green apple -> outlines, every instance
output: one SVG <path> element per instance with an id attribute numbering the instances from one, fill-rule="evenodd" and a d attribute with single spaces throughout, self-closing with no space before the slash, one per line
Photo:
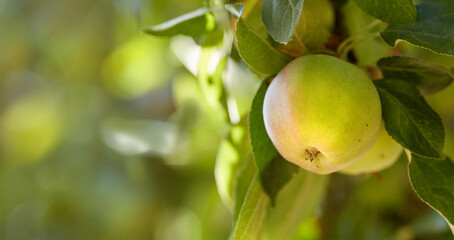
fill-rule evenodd
<path id="1" fill-rule="evenodd" d="M 357 162 L 350 166 L 346 168 L 339 171 L 346 174 L 359 174 L 377 172 L 389 167 L 396 162 L 403 150 L 403 148 L 389 136 L 385 128 L 383 126 L 382 129 L 375 144 L 369 152 L 361 159 Z"/>
<path id="2" fill-rule="evenodd" d="M 280 50 L 290 55 L 295 56 L 301 56 L 306 54 L 311 51 L 318 49 L 322 49 L 325 43 L 329 41 L 330 35 L 331 37 L 330 27 L 325 25 L 319 15 L 320 11 L 309 5 L 304 5 L 301 16 L 298 22 L 294 31 L 292 39 L 286 44 L 278 46 Z"/>
<path id="3" fill-rule="evenodd" d="M 334 57 L 326 55 L 307 55 L 291 61 L 274 79 L 267 90 L 264 101 L 263 112 L 265 127 L 270 138 L 276 148 L 285 159 L 303 168 L 318 174 L 326 174 L 340 170 L 347 167 L 363 157 L 373 146 L 378 136 L 381 126 L 381 106 L 378 93 L 372 82 L 363 71 L 354 65 Z"/>
<path id="4" fill-rule="evenodd" d="M 317 16 L 320 20 L 324 27 L 326 27 L 330 30 L 332 30 L 334 26 L 335 18 L 335 14 L 334 9 L 332 3 L 328 0 L 305 0 L 304 3 L 303 10 L 305 6 L 306 7 L 310 7 L 314 9 L 317 13 Z"/>

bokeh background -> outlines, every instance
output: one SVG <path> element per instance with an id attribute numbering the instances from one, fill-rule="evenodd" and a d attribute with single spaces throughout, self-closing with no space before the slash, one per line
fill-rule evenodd
<path id="1" fill-rule="evenodd" d="M 231 112 L 232 104 L 226 107 L 215 104 L 195 76 L 198 57 L 203 51 L 188 37 L 158 38 L 144 35 L 141 30 L 144 26 L 157 24 L 200 7 L 205 3 L 201 0 L 77 0 L 0 0 L 0 239 L 12 240 L 33 239 L 153 239 L 165 240 L 191 239 L 228 239 L 232 226 L 232 214 L 222 201 L 215 184 L 215 165 L 222 139 L 245 134 L 244 120 L 259 81 L 243 64 L 233 59 L 221 85 L 230 91 L 228 99 L 234 99 L 236 112 Z M 449 230 L 438 214 L 419 201 L 410 188 L 406 173 L 406 160 L 403 156 L 397 164 L 380 175 L 352 177 L 334 174 L 318 215 L 302 223 L 297 239 L 383 239 L 387 237 L 397 239 L 450 239 Z M 431 97 L 428 102 L 441 114 L 447 130 L 447 153 L 454 157 L 454 85 Z M 406 55 L 418 56 L 448 67 L 454 67 L 454 58 L 441 56 L 410 46 L 403 46 Z M 238 158 L 233 150 L 231 158 Z"/>

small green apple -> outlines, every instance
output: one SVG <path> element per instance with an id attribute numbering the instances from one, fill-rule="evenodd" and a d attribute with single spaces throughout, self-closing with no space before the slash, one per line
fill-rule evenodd
<path id="1" fill-rule="evenodd" d="M 263 112 L 265 127 L 270 138 L 276 148 L 285 159 L 315 173 L 326 174 L 343 169 L 360 159 L 373 147 L 381 127 L 381 106 L 378 93 L 372 82 L 362 70 L 355 66 L 337 58 L 326 55 L 307 55 L 291 61 L 275 78 L 270 85 L 265 96 Z"/>
<path id="2" fill-rule="evenodd" d="M 284 45 L 281 44 L 277 47 L 282 51 L 293 56 L 301 56 L 306 54 L 311 51 L 323 48 L 324 44 L 328 42 L 331 34 L 330 26 L 325 25 L 322 21 L 320 14 L 321 10 L 317 9 L 310 5 L 304 5 L 301 16 L 298 22 L 294 31 L 292 39 L 288 43 Z"/>
<path id="3" fill-rule="evenodd" d="M 396 162 L 403 150 L 403 148 L 389 136 L 385 128 L 383 126 L 382 129 L 375 144 L 369 152 L 361 159 L 357 162 L 350 166 L 340 171 L 341 173 L 350 174 L 359 174 L 377 172 L 389 167 Z"/>
<path id="4" fill-rule="evenodd" d="M 314 9 L 317 13 L 317 16 L 320 20 L 324 27 L 327 27 L 330 31 L 334 26 L 335 18 L 335 14 L 334 9 L 332 3 L 328 0 L 305 0 L 304 3 L 303 9 L 304 11 L 304 7 L 310 7 Z"/>

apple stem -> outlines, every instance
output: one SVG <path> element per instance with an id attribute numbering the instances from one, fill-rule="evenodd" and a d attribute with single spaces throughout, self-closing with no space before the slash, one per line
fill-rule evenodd
<path id="1" fill-rule="evenodd" d="M 320 150 L 319 152 L 316 148 L 313 148 L 309 149 L 305 149 L 305 160 L 310 160 L 310 162 L 313 162 L 318 156 L 319 153 L 320 155 Z M 318 165 L 317 166 L 318 168 Z"/>

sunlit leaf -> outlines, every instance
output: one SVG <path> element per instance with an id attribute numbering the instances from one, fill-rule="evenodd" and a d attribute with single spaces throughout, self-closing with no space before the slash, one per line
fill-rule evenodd
<path id="1" fill-rule="evenodd" d="M 234 205 L 233 218 L 236 223 L 239 216 L 249 188 L 250 184 L 257 172 L 257 169 L 253 161 L 252 157 L 248 157 L 241 167 L 238 171 L 236 180 L 234 186 Z"/>
<path id="2" fill-rule="evenodd" d="M 207 100 L 208 104 L 214 107 L 218 107 L 221 96 L 223 92 L 222 74 L 226 66 L 227 57 L 225 56 L 221 50 L 215 47 L 204 47 L 201 49 L 200 58 L 198 64 L 198 71 L 197 78 L 202 91 L 204 95 Z"/>
<path id="3" fill-rule="evenodd" d="M 229 3 L 225 4 L 225 6 L 226 10 L 230 12 L 232 14 L 237 18 L 241 17 L 242 14 L 244 10 L 245 6 L 245 4 L 243 3 L 235 3 L 235 1 L 229 1 L 233 3 Z M 237 2 L 239 2 L 238 0 Z"/>
<path id="4" fill-rule="evenodd" d="M 256 91 L 260 84 L 259 79 L 246 67 L 231 59 L 227 59 L 226 68 L 223 74 L 223 80 L 224 88 L 227 94 L 227 105 L 230 117 L 231 120 L 236 119 L 238 120 L 248 113 L 251 107 L 252 101 Z"/>
<path id="5" fill-rule="evenodd" d="M 257 239 L 260 233 L 263 224 L 266 211 L 266 207 L 268 202 L 268 198 L 262 189 L 259 179 L 257 174 L 251 183 L 244 201 L 242 206 L 237 220 L 234 227 L 232 240 L 252 240 Z"/>
<path id="6" fill-rule="evenodd" d="M 169 122 L 153 121 L 133 121 L 116 118 L 113 118 L 106 121 L 104 124 L 102 133 L 104 142 L 110 147 L 118 152 L 127 156 L 131 156 L 148 153 L 160 156 L 171 153 L 174 149 L 176 145 L 178 137 L 178 131 L 177 126 Z"/>
<path id="7" fill-rule="evenodd" d="M 216 159 L 215 174 L 215 178 L 218 192 L 225 205 L 231 209 L 233 209 L 233 196 L 232 192 L 233 178 L 235 174 L 235 168 L 239 160 L 239 156 L 237 151 L 231 143 L 227 140 L 223 140 L 220 145 Z"/>
<path id="8" fill-rule="evenodd" d="M 242 122 L 231 127 L 229 136 L 222 140 L 216 157 L 215 174 L 215 178 L 218 192 L 225 205 L 233 212 L 235 213 L 242 204 L 247 189 L 252 178 L 256 171 L 256 168 L 248 168 L 248 164 L 251 162 L 249 141 L 244 120 Z"/>
<path id="9" fill-rule="evenodd" d="M 240 18 L 237 24 L 237 29 L 236 36 L 238 43 L 238 47 L 239 53 L 244 62 L 257 72 L 267 75 L 275 74 L 279 72 L 292 58 L 280 52 L 276 49 L 264 38 L 260 35 L 247 24 L 244 20 Z"/>
<path id="10" fill-rule="evenodd" d="M 291 239 L 304 219 L 309 217 L 316 212 L 315 211 L 320 204 L 324 196 L 329 181 L 329 175 L 319 175 L 300 169 L 300 171 L 290 180 L 288 184 L 284 186 L 277 196 L 275 206 L 268 209 L 266 220 L 266 236 L 270 239 Z"/>
<path id="11" fill-rule="evenodd" d="M 195 11 L 185 14 L 161 24 L 154 26 L 146 27 L 144 30 L 145 33 L 157 36 L 172 36 L 181 34 L 184 35 L 196 37 L 214 30 L 216 26 L 216 22 L 214 16 L 207 8 L 202 8 Z"/>

